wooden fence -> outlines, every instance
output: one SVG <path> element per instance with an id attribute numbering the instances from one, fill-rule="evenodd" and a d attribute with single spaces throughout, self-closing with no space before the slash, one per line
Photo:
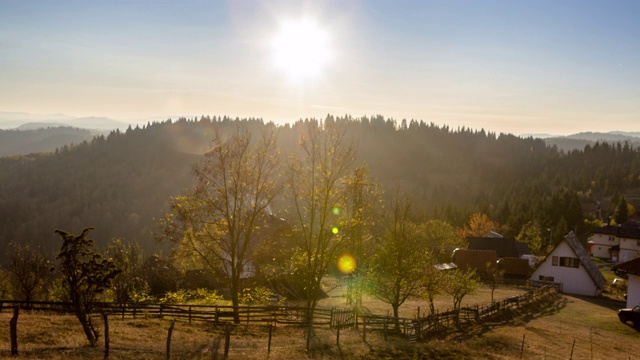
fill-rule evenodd
<path id="1" fill-rule="evenodd" d="M 504 310 L 521 306 L 529 303 L 548 293 L 558 291 L 558 287 L 552 284 L 533 289 L 528 292 L 521 295 L 509 297 L 497 302 L 491 304 L 479 306 L 462 308 L 458 310 L 452 310 L 443 312 L 439 312 L 414 320 L 415 329 L 411 330 L 406 334 L 410 337 L 413 335 L 418 338 L 424 337 L 443 328 L 448 327 L 453 324 L 460 325 L 468 324 L 496 314 Z"/>
<path id="2" fill-rule="evenodd" d="M 327 326 L 332 329 L 357 328 L 362 327 L 364 338 L 367 330 L 376 330 L 384 332 L 385 338 L 388 333 L 394 332 L 414 341 L 440 331 L 453 325 L 465 325 L 496 314 L 504 310 L 526 304 L 548 293 L 557 291 L 557 287 L 551 284 L 530 291 L 521 295 L 513 296 L 491 304 L 441 312 L 414 319 L 402 318 L 380 315 L 359 313 L 354 309 L 315 309 L 313 315 L 313 326 Z M 204 321 L 215 324 L 230 324 L 234 322 L 233 306 L 169 304 L 132 304 L 120 305 L 109 303 L 97 303 L 96 312 L 124 318 L 164 318 L 191 322 L 196 321 Z M 282 324 L 308 326 L 307 310 L 303 307 L 275 306 L 238 306 L 238 315 L 241 324 L 268 325 Z M 28 303 L 23 301 L 0 300 L 0 311 L 19 307 L 26 310 L 65 313 L 72 313 L 72 303 L 33 301 Z"/>
<path id="3" fill-rule="evenodd" d="M 96 308 L 96 313 L 104 313 L 123 318 L 165 318 L 190 322 L 197 321 L 204 321 L 216 324 L 234 323 L 234 312 L 232 306 L 209 305 L 161 304 L 127 304 L 121 305 L 110 303 L 97 303 Z M 306 307 L 260 306 L 238 306 L 238 315 L 241 324 L 278 324 L 307 325 L 308 320 Z M 0 311 L 6 308 L 13 308 L 17 306 L 23 309 L 34 311 L 41 311 L 59 313 L 72 313 L 72 304 L 67 302 L 57 302 L 35 301 L 30 302 L 6 300 L 0 300 Z M 334 310 L 322 309 L 315 309 L 313 315 L 313 325 L 330 325 L 340 320 L 334 320 Z M 343 311 L 340 316 L 344 317 Z"/>

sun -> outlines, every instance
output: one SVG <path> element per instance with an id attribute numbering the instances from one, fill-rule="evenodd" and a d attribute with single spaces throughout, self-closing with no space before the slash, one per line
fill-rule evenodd
<path id="1" fill-rule="evenodd" d="M 315 79 L 321 76 L 326 66 L 329 62 L 332 56 L 332 52 L 330 48 L 328 32 L 311 19 L 301 19 L 299 20 L 290 20 L 281 23 L 279 29 L 272 40 L 273 59 L 275 66 L 285 74 L 292 81 L 299 83 Z"/>

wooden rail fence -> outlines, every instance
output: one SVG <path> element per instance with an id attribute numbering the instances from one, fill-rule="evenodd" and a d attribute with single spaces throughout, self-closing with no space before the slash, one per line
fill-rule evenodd
<path id="1" fill-rule="evenodd" d="M 454 325 L 458 326 L 468 324 L 510 308 L 514 308 L 531 302 L 543 295 L 557 291 L 557 286 L 549 284 L 518 296 L 513 296 L 491 304 L 440 312 L 413 319 L 371 314 L 358 313 L 355 309 L 315 309 L 313 315 L 313 326 L 327 326 L 333 330 L 362 327 L 364 339 L 368 330 L 383 331 L 386 337 L 387 333 L 395 332 L 405 336 L 410 340 L 414 341 Z M 172 304 L 129 304 L 97 303 L 95 312 L 124 318 L 164 318 L 188 322 L 203 321 L 215 324 L 232 324 L 234 320 L 233 306 Z M 308 326 L 307 310 L 303 307 L 277 306 L 239 306 L 238 311 L 240 324 L 269 325 L 282 324 Z M 32 311 L 40 311 L 60 313 L 72 313 L 72 304 L 67 302 L 25 301 L 0 300 L 0 310 L 19 308 Z"/>

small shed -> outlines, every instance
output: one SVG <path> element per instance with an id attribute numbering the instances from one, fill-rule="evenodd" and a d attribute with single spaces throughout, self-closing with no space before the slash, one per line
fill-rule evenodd
<path id="1" fill-rule="evenodd" d="M 463 271 L 475 270 L 480 275 L 484 275 L 487 271 L 488 267 L 493 268 L 496 266 L 497 257 L 495 250 L 481 250 L 455 249 L 453 255 L 453 262 L 456 264 L 457 268 Z"/>
<path id="2" fill-rule="evenodd" d="M 497 265 L 499 270 L 504 271 L 504 277 L 514 279 L 527 279 L 531 273 L 532 269 L 529 265 L 529 259 L 509 258 L 502 258 L 497 261 Z"/>

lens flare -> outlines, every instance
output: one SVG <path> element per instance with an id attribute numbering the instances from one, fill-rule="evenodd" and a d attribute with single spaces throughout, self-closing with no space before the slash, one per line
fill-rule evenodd
<path id="1" fill-rule="evenodd" d="M 333 227 L 332 229 L 332 233 L 334 234 L 338 234 L 339 230 L 338 227 Z"/>
<path id="2" fill-rule="evenodd" d="M 356 261 L 352 255 L 348 254 L 342 254 L 338 259 L 337 266 L 340 272 L 344 274 L 350 274 L 354 272 L 356 268 Z"/>
<path id="3" fill-rule="evenodd" d="M 332 210 L 333 214 L 335 215 L 339 215 L 340 213 L 340 209 L 338 207 L 334 207 Z"/>

